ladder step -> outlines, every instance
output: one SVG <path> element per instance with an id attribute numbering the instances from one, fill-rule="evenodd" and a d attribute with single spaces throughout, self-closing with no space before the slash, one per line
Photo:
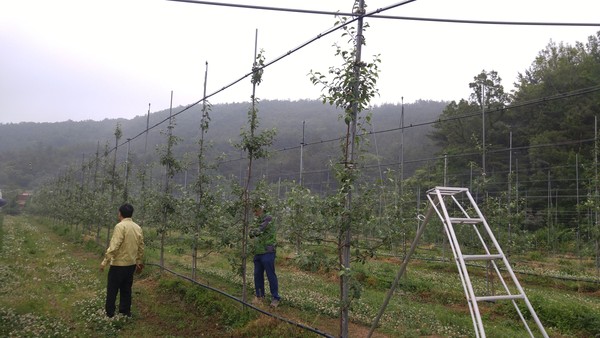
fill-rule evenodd
<path id="1" fill-rule="evenodd" d="M 522 294 L 517 294 L 515 295 L 504 295 L 488 296 L 484 296 L 476 297 L 476 301 L 478 302 L 485 301 L 506 300 L 511 300 L 524 299 L 524 295 Z"/>
<path id="2" fill-rule="evenodd" d="M 478 224 L 482 222 L 482 219 L 476 218 L 453 218 L 451 217 L 450 219 L 451 223 L 456 224 Z"/>
<path id="3" fill-rule="evenodd" d="M 439 191 L 441 195 L 455 195 L 455 194 L 464 192 L 468 191 L 468 188 L 448 187 L 436 187 L 427 191 L 428 194 L 433 194 Z"/>
<path id="4" fill-rule="evenodd" d="M 462 256 L 465 261 L 475 261 L 479 260 L 483 261 L 487 260 L 502 259 L 504 256 L 501 254 L 485 254 L 483 255 L 464 255 Z"/>

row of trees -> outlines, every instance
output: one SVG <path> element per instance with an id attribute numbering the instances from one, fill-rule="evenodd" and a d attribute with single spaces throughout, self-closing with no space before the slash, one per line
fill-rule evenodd
<path id="1" fill-rule="evenodd" d="M 189 238 L 195 268 L 201 247 L 211 251 L 220 250 L 230 255 L 231 265 L 245 278 L 250 204 L 259 199 L 270 204 L 281 225 L 280 238 L 294 246 L 300 257 L 310 256 L 305 244 L 331 242 L 337 250 L 338 262 L 329 266 L 340 270 L 340 336 L 346 336 L 352 299 L 360 296 L 360 288 L 352 276 L 351 262 L 365 261 L 379 250 L 401 252 L 416 230 L 417 217 L 424 209 L 424 191 L 434 186 L 469 186 L 476 192 L 485 215 L 512 252 L 540 249 L 569 250 L 574 242 L 580 254 L 598 255 L 598 217 L 597 137 L 592 127 L 600 102 L 600 66 L 599 35 L 590 38 L 586 45 L 569 46 L 550 44 L 525 74 L 520 76 L 517 91 L 510 95 L 503 92 L 498 73 L 482 71 L 475 79 L 471 98 L 448 104 L 431 135 L 442 150 L 438 159 L 419 169 L 409 178 L 404 178 L 404 162 L 373 180 L 364 179 L 360 170 L 364 166 L 362 142 L 367 140 L 369 102 L 377 92 L 375 88 L 379 59 L 364 63 L 360 54 L 364 29 L 361 18 L 339 22 L 350 42 L 350 48 L 337 47 L 336 54 L 342 58 L 342 66 L 330 68 L 328 75 L 316 72 L 310 75 L 313 83 L 325 87 L 323 101 L 339 108 L 346 131 L 341 143 L 341 152 L 329 167 L 336 178 L 336 190 L 328 195 L 316 194 L 297 182 L 273 182 L 257 179 L 252 175 L 254 163 L 266 157 L 275 134 L 272 130 L 259 131 L 258 99 L 254 93 L 265 68 L 262 52 L 256 56 L 252 72 L 253 93 L 246 126 L 236 145 L 249 161 L 242 177 L 222 176 L 206 158 L 205 136 L 210 122 L 210 105 L 205 102 L 195 162 L 173 156 L 179 140 L 175 134 L 176 118 L 170 117 L 158 162 L 131 161 L 128 146 L 124 161 L 118 161 L 117 152 L 122 152 L 120 125 L 115 130 L 115 147 L 110 150 L 107 144 L 102 153 L 98 144 L 95 157 L 53 179 L 36 192 L 30 210 L 70 222 L 82 231 L 93 229 L 100 243 L 101 227 L 107 226 L 107 242 L 118 204 L 128 200 L 138 207 L 138 220 L 145 226 L 156 230 L 156 241 L 148 243 L 159 248 L 163 266 L 165 246 L 171 235 Z M 548 191 L 547 205 L 523 192 L 539 189 L 547 176 L 555 185 Z M 197 165 L 196 181 L 189 185 L 174 180 L 175 175 L 183 171 L 187 163 Z M 541 214 L 560 209 L 578 211 L 570 219 L 540 218 Z M 443 232 L 430 226 L 424 239 L 441 243 Z M 570 170 L 575 170 L 582 180 L 570 180 Z M 363 14 L 364 2 L 358 1 L 355 10 Z M 518 154 L 521 162 L 512 164 L 512 154 Z M 284 185 L 285 194 L 274 193 Z M 563 192 L 577 190 L 574 197 Z M 356 30 L 349 25 L 357 21 Z M 247 295 L 244 281 L 243 299 Z"/>
<path id="2" fill-rule="evenodd" d="M 600 112 L 600 33 L 589 37 L 587 43 L 578 43 L 574 46 L 551 43 L 538 56 L 528 70 L 519 75 L 515 91 L 510 94 L 505 93 L 499 75 L 493 71 L 480 73 L 469 86 L 474 90 L 469 98 L 448 105 L 431 135 L 448 158 L 446 170 L 448 184 L 464 186 L 475 172 L 476 189 L 483 195 L 502 201 L 510 217 L 518 217 L 507 222 L 528 231 L 544 230 L 548 233 L 547 246 L 556 250 L 557 238 L 568 238 L 577 243 L 577 250 L 581 249 L 581 239 L 593 242 L 597 256 L 600 231 L 597 215 L 599 206 L 597 161 L 598 157 L 597 117 Z"/>

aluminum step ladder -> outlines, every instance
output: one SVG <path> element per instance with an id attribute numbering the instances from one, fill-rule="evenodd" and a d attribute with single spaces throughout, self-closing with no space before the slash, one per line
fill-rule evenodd
<path id="1" fill-rule="evenodd" d="M 539 331 L 543 337 L 549 337 L 515 275 L 507 259 L 475 201 L 467 188 L 447 187 L 436 187 L 427 191 L 427 197 L 430 203 L 429 212 L 433 209 L 443 223 L 444 229 L 450 244 L 467 300 L 475 331 L 477 337 L 486 337 L 478 303 L 482 302 L 511 301 L 531 338 L 535 337 L 527 321 L 520 310 L 517 302 L 524 302 Z M 490 264 L 504 289 L 503 294 L 481 295 L 476 295 L 467 267 L 467 262 L 477 262 L 485 262 Z M 470 254 L 465 254 L 461 248 L 456 229 L 462 237 L 466 231 L 473 231 L 482 247 L 482 252 Z M 506 281 L 497 265 L 502 264 L 503 269 L 509 274 L 510 280 Z"/>

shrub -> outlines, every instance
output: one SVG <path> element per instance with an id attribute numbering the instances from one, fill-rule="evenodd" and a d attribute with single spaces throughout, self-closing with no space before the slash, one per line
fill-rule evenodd
<path id="1" fill-rule="evenodd" d="M 303 253 L 294 258 L 296 266 L 302 270 L 311 272 L 315 272 L 320 271 L 327 272 L 331 271 L 332 267 L 336 266 L 335 262 L 328 258 L 327 254 L 320 252 L 312 252 L 308 253 Z"/>
<path id="2" fill-rule="evenodd" d="M 592 337 L 600 335 L 600 310 L 588 305 L 583 302 L 578 302 L 573 299 L 567 300 L 565 299 L 551 298 L 540 295 L 528 293 L 528 297 L 539 318 L 545 327 L 556 327 L 560 332 L 577 333 Z M 511 302 L 501 302 L 496 305 L 495 311 L 512 318 L 518 320 L 518 315 Z M 517 302 L 520 310 L 527 319 L 531 319 L 531 315 L 527 309 L 524 302 Z"/>
<path id="3" fill-rule="evenodd" d="M 195 285 L 190 285 L 179 279 L 160 279 L 159 287 L 166 291 L 174 293 L 180 296 L 186 303 L 194 305 L 195 309 L 204 315 L 214 317 L 226 328 L 234 328 L 244 326 L 254 315 L 247 311 L 242 311 L 241 307 L 237 306 L 231 301 L 216 294 L 211 291 Z"/>

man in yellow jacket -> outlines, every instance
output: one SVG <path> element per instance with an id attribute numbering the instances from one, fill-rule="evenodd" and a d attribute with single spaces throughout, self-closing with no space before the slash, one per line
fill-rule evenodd
<path id="1" fill-rule="evenodd" d="M 108 317 L 113 317 L 116 309 L 116 294 L 120 292 L 119 313 L 127 316 L 131 316 L 131 305 L 133 278 L 136 268 L 139 272 L 143 267 L 144 242 L 142 228 L 131 219 L 134 209 L 131 204 L 125 203 L 119 208 L 118 213 L 119 222 L 115 227 L 110 243 L 100 267 L 102 273 L 107 264 L 111 265 L 108 272 L 107 291 L 105 309 Z"/>

